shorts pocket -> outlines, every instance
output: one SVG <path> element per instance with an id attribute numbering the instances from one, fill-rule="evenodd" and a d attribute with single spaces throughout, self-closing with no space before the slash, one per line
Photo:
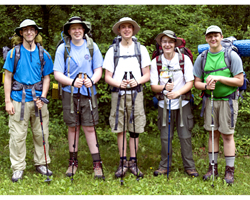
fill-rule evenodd
<path id="1" fill-rule="evenodd" d="M 194 123 L 193 118 L 194 118 L 193 114 L 191 114 L 187 116 L 187 118 L 188 130 L 191 131 L 194 125 Z"/>

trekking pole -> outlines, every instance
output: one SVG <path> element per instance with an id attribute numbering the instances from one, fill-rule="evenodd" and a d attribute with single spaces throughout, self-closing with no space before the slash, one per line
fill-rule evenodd
<path id="1" fill-rule="evenodd" d="M 211 164 L 212 166 L 212 170 L 213 182 L 211 186 L 214 187 L 214 163 L 215 165 L 214 160 L 214 118 L 213 113 L 214 109 L 213 98 L 213 89 L 211 92 L 211 114 L 212 122 L 211 120 L 212 134 L 212 160 Z"/>
<path id="2" fill-rule="evenodd" d="M 169 114 L 168 125 L 169 123 L 168 132 L 168 156 L 167 171 L 167 180 L 169 177 L 169 161 L 170 147 L 170 130 L 171 116 L 171 99 L 169 99 Z M 168 82 L 171 83 L 172 81 L 171 77 L 170 77 Z"/>
<path id="3" fill-rule="evenodd" d="M 43 125 L 42 115 L 41 108 L 39 108 L 39 112 L 41 125 L 42 135 L 43 139 L 43 143 L 44 151 L 45 159 L 47 174 L 47 179 L 43 182 L 47 182 L 50 183 L 50 181 L 52 181 L 49 177 L 47 161 L 46 153 L 45 142 L 44 136 Z M 50 101 L 43 97 L 36 97 L 45 103 L 48 104 L 49 102 Z"/>
<path id="4" fill-rule="evenodd" d="M 130 111 L 134 114 L 132 115 L 133 123 L 133 131 L 135 134 L 135 127 L 134 112 L 134 107 L 135 101 L 133 97 L 134 97 L 133 92 L 134 91 L 136 90 L 131 90 L 131 94 L 132 106 L 132 111 Z M 136 138 L 134 138 L 135 154 L 136 170 L 137 177 L 136 180 L 139 181 L 138 169 L 137 158 L 137 153 L 136 142 Z M 134 79 L 133 78 L 135 79 L 131 71 L 129 72 L 130 74 L 130 79 Z"/>
<path id="5" fill-rule="evenodd" d="M 96 131 L 95 126 L 95 122 L 94 118 L 92 105 L 91 100 L 90 92 L 90 88 L 87 88 L 88 95 L 90 108 L 91 113 L 92 117 L 92 118 L 94 129 L 96 140 L 96 146 L 98 149 L 98 150 L 99 156 L 100 154 L 99 145 Z M 104 181 L 105 179 L 104 172 L 103 170 L 101 156 L 100 156 L 100 160 L 101 160 L 100 162 L 103 176 L 102 174 L 102 177 Z M 88 74 L 84 73 L 84 79 L 87 79 L 87 75 Z"/>
<path id="6" fill-rule="evenodd" d="M 125 135 L 126 135 L 125 130 L 125 122 L 126 114 L 125 116 L 126 110 L 126 89 L 125 87 L 124 106 L 124 114 L 123 129 L 123 139 L 122 154 L 122 158 L 123 158 L 124 158 L 124 151 Z M 122 159 L 122 172 L 121 179 L 120 181 L 121 183 L 122 186 L 124 182 L 123 179 L 123 167 L 124 167 L 123 163 L 123 159 Z M 127 80 L 127 72 L 125 72 L 123 79 L 123 80 Z"/>
<path id="7" fill-rule="evenodd" d="M 75 157 L 75 153 L 76 139 L 77 125 L 78 115 L 79 117 L 80 120 L 80 117 L 80 88 L 78 88 L 77 99 L 77 106 L 76 113 L 75 128 L 74 142 L 73 146 L 74 150 L 72 161 L 72 176 L 71 181 L 72 183 L 74 179 L 73 178 L 74 174 L 73 171 L 74 173 Z M 82 72 L 79 72 L 78 77 L 80 79 L 82 79 Z M 79 133 L 80 135 L 80 131 L 79 129 Z M 81 122 L 79 121 L 81 120 L 78 121 Z"/>

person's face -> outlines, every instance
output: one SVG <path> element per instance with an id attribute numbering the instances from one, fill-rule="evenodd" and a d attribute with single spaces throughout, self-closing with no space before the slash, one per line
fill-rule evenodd
<path id="1" fill-rule="evenodd" d="M 132 38 L 134 29 L 133 25 L 129 23 L 124 23 L 120 25 L 118 29 L 118 31 L 120 34 L 122 38 L 127 39 Z"/>
<path id="2" fill-rule="evenodd" d="M 175 44 L 175 39 L 171 38 L 167 36 L 163 36 L 161 39 L 161 45 L 164 53 L 172 53 L 174 52 Z"/>
<path id="3" fill-rule="evenodd" d="M 206 40 L 206 41 L 209 45 L 211 48 L 217 48 L 221 45 L 221 41 L 223 38 L 223 36 L 219 33 L 210 33 L 205 36 Z"/>
<path id="4" fill-rule="evenodd" d="M 81 24 L 74 24 L 70 25 L 70 27 L 68 31 L 69 35 L 71 36 L 72 40 L 81 40 L 83 38 L 85 29 L 83 27 Z"/>
<path id="5" fill-rule="evenodd" d="M 20 35 L 23 36 L 24 39 L 28 42 L 32 42 L 35 38 L 38 32 L 34 26 L 28 26 L 21 29 L 23 30 L 20 30 Z"/>

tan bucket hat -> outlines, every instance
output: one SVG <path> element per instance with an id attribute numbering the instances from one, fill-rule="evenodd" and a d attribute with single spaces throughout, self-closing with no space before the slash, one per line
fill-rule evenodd
<path id="1" fill-rule="evenodd" d="M 128 23 L 132 24 L 134 28 L 133 35 L 135 35 L 139 32 L 140 28 L 140 27 L 137 23 L 137 22 L 128 17 L 124 17 L 122 18 L 114 25 L 112 29 L 113 31 L 116 35 L 120 35 L 120 33 L 118 31 L 119 26 L 124 23 Z"/>
<path id="2" fill-rule="evenodd" d="M 178 38 L 177 37 L 173 31 L 169 30 L 166 30 L 161 33 L 157 35 L 155 39 L 160 46 L 161 46 L 161 39 L 163 36 L 167 36 L 176 40 L 176 47 L 181 46 L 182 44 L 182 40 Z"/>
<path id="3" fill-rule="evenodd" d="M 42 28 L 37 26 L 37 23 L 36 25 L 35 21 L 29 19 L 25 19 L 25 20 L 21 22 L 20 26 L 15 29 L 16 34 L 21 37 L 22 37 L 20 34 L 20 30 L 22 30 L 22 28 L 29 26 L 35 26 L 36 30 L 38 30 L 38 34 L 41 29 L 42 31 Z"/>

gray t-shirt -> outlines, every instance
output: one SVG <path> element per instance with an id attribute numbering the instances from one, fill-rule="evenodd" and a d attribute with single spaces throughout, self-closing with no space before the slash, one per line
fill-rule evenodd
<path id="1" fill-rule="evenodd" d="M 231 54 L 231 65 L 230 70 L 233 75 L 234 76 L 238 74 L 243 72 L 243 66 L 242 61 L 238 54 L 234 51 L 232 49 Z M 202 79 L 202 66 L 201 53 L 197 58 L 194 64 L 193 72 L 194 76 L 198 77 L 198 78 Z M 220 53 L 222 51 L 225 52 L 225 49 L 224 46 L 220 52 L 214 53 L 213 53 L 209 51 L 210 53 L 215 54 Z"/>

